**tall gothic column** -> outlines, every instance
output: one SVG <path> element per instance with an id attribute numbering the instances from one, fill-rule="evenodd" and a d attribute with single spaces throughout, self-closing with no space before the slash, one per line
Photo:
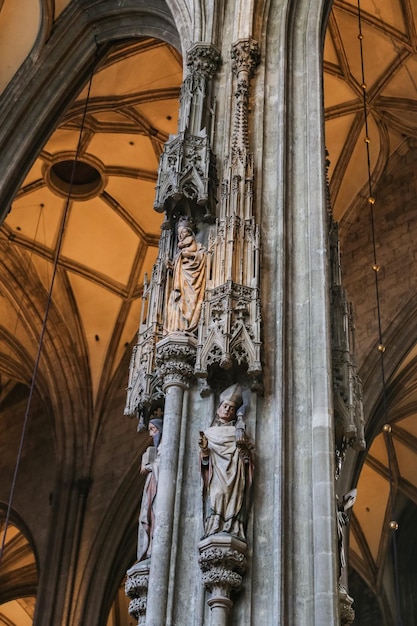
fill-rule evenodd
<path id="1" fill-rule="evenodd" d="M 156 209 L 167 213 L 166 230 L 162 233 L 158 269 L 151 281 L 146 328 L 141 329 L 129 387 L 128 413 L 147 405 L 160 379 L 166 392 L 165 419 L 155 537 L 148 592 L 147 626 L 181 623 L 179 611 L 191 604 L 196 625 L 209 622 L 196 580 L 197 558 L 193 561 L 190 544 L 197 546 L 200 538 L 198 514 L 201 496 L 191 471 L 196 468 L 194 447 L 202 423 L 209 424 L 208 402 L 198 396 L 195 384 L 190 386 L 188 414 L 183 408 L 185 382 L 181 371 L 178 345 L 191 347 L 189 334 L 181 345 L 175 335 L 166 335 L 164 312 L 171 286 L 162 266 L 165 258 L 173 259 L 179 216 L 194 217 L 208 252 L 206 293 L 199 322 L 195 373 L 210 386 L 213 367 L 218 370 L 217 386 L 221 386 L 223 372 L 250 377 L 252 391 L 265 384 L 265 395 L 252 410 L 257 456 L 254 487 L 253 532 L 248 533 L 248 569 L 241 595 L 231 595 L 244 571 L 233 546 L 199 546 L 203 584 L 210 592 L 211 621 L 217 625 L 257 622 L 270 626 L 280 623 L 292 626 L 319 626 L 339 623 L 338 604 L 334 477 L 334 454 L 329 297 L 321 83 L 320 32 L 323 0 L 271 1 L 269 13 L 265 10 L 266 41 L 262 40 L 262 52 L 269 52 L 254 79 L 252 113 L 249 107 L 249 87 L 259 56 L 255 42 L 249 38 L 232 43 L 230 30 L 224 29 L 223 50 L 232 50 L 232 62 L 219 77 L 215 141 L 223 172 L 216 206 L 210 141 L 212 127 L 205 133 L 213 48 L 199 44 L 190 53 L 182 94 L 179 132 L 166 146 L 158 178 Z M 182 490 L 182 508 L 178 523 L 188 541 L 175 541 L 173 522 L 177 488 Z M 264 297 L 264 347 L 261 359 L 260 292 Z M 187 480 L 180 478 L 179 442 L 183 447 Z M 169 576 L 187 569 L 186 584 Z M 180 416 L 187 420 L 188 440 L 180 431 Z M 248 130 L 252 125 L 257 138 L 254 155 Z M 174 587 L 179 610 L 172 610 Z M 209 228 L 205 217 L 218 218 Z M 225 20 L 233 13 L 225 6 Z"/>
<path id="2" fill-rule="evenodd" d="M 319 44 L 320 1 L 301 0 L 295 4 L 288 2 L 289 32 L 287 56 L 285 102 L 286 143 L 285 196 L 285 244 L 286 266 L 285 305 L 285 358 L 284 365 L 285 405 L 285 420 L 283 425 L 285 465 L 284 494 L 286 507 L 283 513 L 285 540 L 284 551 L 284 623 L 294 626 L 319 626 L 339 623 L 338 602 L 334 474 L 335 446 L 334 442 L 329 301 L 329 271 L 327 251 L 328 227 L 325 181 L 325 156 L 321 81 L 322 69 L 321 48 Z"/>

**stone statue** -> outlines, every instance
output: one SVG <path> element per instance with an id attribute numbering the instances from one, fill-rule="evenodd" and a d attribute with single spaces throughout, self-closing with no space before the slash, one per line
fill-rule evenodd
<path id="1" fill-rule="evenodd" d="M 206 280 L 206 250 L 203 245 L 197 242 L 194 233 L 185 220 L 181 220 L 178 229 L 178 252 L 174 264 L 169 266 L 173 271 L 173 288 L 169 300 L 168 307 L 167 328 L 168 332 L 185 331 L 194 332 L 198 324 L 204 295 Z"/>
<path id="2" fill-rule="evenodd" d="M 346 567 L 347 561 L 346 556 L 345 531 L 350 519 L 351 510 L 356 500 L 357 489 L 352 489 L 343 496 L 341 504 L 338 500 L 337 509 L 337 525 L 339 549 L 339 600 L 341 623 L 342 626 L 348 626 L 354 622 L 355 612 L 352 606 L 354 600 L 348 593 L 346 583 Z"/>
<path id="3" fill-rule="evenodd" d="M 356 500 L 357 489 L 353 489 L 344 495 L 341 504 L 338 500 L 337 509 L 337 525 L 339 549 L 339 576 L 341 576 L 346 566 L 347 559 L 346 554 L 345 539 L 344 535 L 345 533 L 344 528 L 348 526 L 349 523 L 351 510 Z"/>
<path id="4" fill-rule="evenodd" d="M 223 391 L 220 397 L 220 404 L 217 410 L 214 424 L 204 432 L 200 432 L 199 444 L 201 452 L 201 467 L 203 482 L 204 522 L 204 537 L 219 533 L 228 533 L 245 541 L 245 525 L 247 518 L 249 499 L 253 468 L 252 442 L 246 433 L 243 418 L 245 407 L 242 400 L 242 391 L 240 385 L 235 384 Z"/>
<path id="5" fill-rule="evenodd" d="M 150 558 L 151 554 L 155 515 L 154 514 L 154 507 L 158 484 L 160 459 L 160 445 L 163 428 L 162 410 L 158 408 L 154 415 L 157 415 L 149 420 L 148 431 L 153 440 L 153 445 L 148 447 L 142 457 L 141 473 L 147 475 L 143 493 L 139 518 L 138 535 L 137 560 L 140 561 Z"/>

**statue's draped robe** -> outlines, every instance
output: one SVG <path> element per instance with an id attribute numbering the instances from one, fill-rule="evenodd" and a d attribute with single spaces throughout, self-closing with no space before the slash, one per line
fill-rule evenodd
<path id="1" fill-rule="evenodd" d="M 245 540 L 244 525 L 246 521 L 248 500 L 252 477 L 252 463 L 250 458 L 246 464 L 241 457 L 236 442 L 236 429 L 234 425 L 227 424 L 209 427 L 204 433 L 207 438 L 209 453 L 207 464 L 202 463 L 204 511 L 204 537 L 221 532 L 226 532 Z"/>
<path id="2" fill-rule="evenodd" d="M 154 508 L 158 484 L 160 459 L 159 447 L 156 452 L 156 457 L 154 462 L 146 465 L 146 469 L 150 470 L 147 476 L 143 492 L 139 517 L 138 532 L 137 560 L 141 561 L 151 557 L 152 539 L 154 528 L 155 515 Z"/>
<path id="3" fill-rule="evenodd" d="M 202 302 L 204 298 L 204 294 L 206 279 L 206 252 L 204 247 L 199 243 L 197 243 L 197 250 L 190 256 L 185 256 L 181 250 L 175 259 L 173 278 L 173 289 L 169 300 L 168 313 L 167 328 L 169 332 L 186 330 L 193 331 L 197 328 L 200 316 Z"/>

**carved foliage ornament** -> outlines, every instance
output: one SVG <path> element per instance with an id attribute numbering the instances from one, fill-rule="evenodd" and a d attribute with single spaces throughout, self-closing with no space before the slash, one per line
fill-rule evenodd
<path id="1" fill-rule="evenodd" d="M 208 44 L 196 44 L 188 51 L 187 58 L 187 67 L 190 73 L 201 73 L 207 78 L 211 78 L 218 70 L 221 64 L 221 58 L 219 52 L 212 46 Z"/>
<path id="2" fill-rule="evenodd" d="M 250 78 L 254 73 L 256 67 L 259 63 L 260 59 L 260 51 L 258 42 L 252 39 L 240 39 L 233 45 L 231 54 L 232 58 L 232 70 L 236 77 L 242 71 L 247 72 Z"/>
<path id="3" fill-rule="evenodd" d="M 144 623 L 147 605 L 147 594 L 149 578 L 149 569 L 145 572 L 141 573 L 130 573 L 129 571 L 125 584 L 125 592 L 130 600 L 128 609 L 129 615 L 138 620 L 139 625 L 145 624 Z"/>
<path id="4" fill-rule="evenodd" d="M 232 154 L 239 157 L 244 161 L 244 155 L 247 151 L 249 147 L 248 128 L 248 124 L 249 82 L 260 60 L 259 45 L 255 40 L 248 39 L 238 41 L 233 45 L 231 54 L 232 58 L 232 70 L 236 78 L 235 92 L 234 92 L 236 104 L 234 119 L 234 127 L 232 141 Z"/>
<path id="5" fill-rule="evenodd" d="M 231 546 L 226 546 L 222 547 L 210 544 L 206 547 L 200 547 L 200 552 L 199 563 L 202 573 L 202 580 L 205 587 L 210 591 L 223 589 L 222 595 L 229 596 L 231 590 L 235 590 L 239 588 L 242 582 L 242 577 L 246 569 L 247 561 L 246 554 L 242 551 L 235 549 Z"/>
<path id="6" fill-rule="evenodd" d="M 157 344 L 156 364 L 159 378 L 163 379 L 163 385 L 166 386 L 172 384 L 187 387 L 194 374 L 194 363 L 195 355 L 194 338 L 188 337 L 184 334 L 177 334 L 173 333 Z"/>
<path id="7" fill-rule="evenodd" d="M 348 626 L 354 622 L 355 618 L 355 612 L 352 606 L 354 601 L 353 599 L 347 592 L 343 585 L 339 585 L 339 602 L 340 612 L 341 626 Z"/>

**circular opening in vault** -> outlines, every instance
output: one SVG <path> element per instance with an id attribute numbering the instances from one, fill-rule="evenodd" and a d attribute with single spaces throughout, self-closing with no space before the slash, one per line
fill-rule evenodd
<path id="1" fill-rule="evenodd" d="M 88 199 L 97 195 L 103 187 L 103 180 L 100 172 L 93 166 L 85 161 L 69 159 L 66 159 L 55 163 L 50 168 L 48 177 L 52 188 L 60 195 L 66 197 L 70 193 L 71 197 L 79 199 Z"/>

